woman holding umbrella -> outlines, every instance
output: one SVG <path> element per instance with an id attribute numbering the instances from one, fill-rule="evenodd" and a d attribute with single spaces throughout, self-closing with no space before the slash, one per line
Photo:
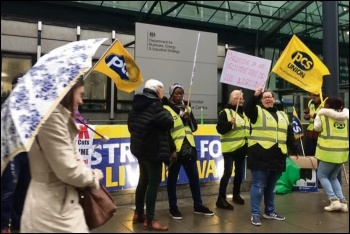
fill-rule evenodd
<path id="1" fill-rule="evenodd" d="M 29 160 L 32 179 L 28 190 L 21 222 L 21 232 L 27 233 L 32 232 L 62 232 L 73 232 L 88 233 L 89 229 L 85 221 L 84 213 L 79 201 L 78 193 L 76 191 L 76 187 L 99 187 L 99 181 L 103 178 L 103 174 L 101 170 L 88 168 L 83 161 L 75 143 L 75 138 L 79 131 L 74 120 L 74 109 L 83 103 L 82 97 L 84 92 L 84 83 L 82 78 L 79 78 L 77 82 L 73 87 L 65 96 L 46 121 L 42 126 L 29 152 Z"/>

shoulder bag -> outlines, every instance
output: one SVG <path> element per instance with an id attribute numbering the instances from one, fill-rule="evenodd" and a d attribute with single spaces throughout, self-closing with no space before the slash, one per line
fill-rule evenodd
<path id="1" fill-rule="evenodd" d="M 107 222 L 111 218 L 112 218 L 115 213 L 117 209 L 113 199 L 109 193 L 104 186 L 100 183 L 100 189 L 88 187 L 82 188 L 77 188 L 79 196 L 79 201 L 84 211 L 86 222 L 90 230 L 94 229 L 102 225 Z"/>

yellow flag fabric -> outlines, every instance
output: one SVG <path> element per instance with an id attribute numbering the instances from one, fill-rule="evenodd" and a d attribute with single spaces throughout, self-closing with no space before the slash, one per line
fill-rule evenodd
<path id="1" fill-rule="evenodd" d="M 119 39 L 112 44 L 108 50 L 99 61 L 93 70 L 100 72 L 106 75 L 111 78 L 114 82 L 118 89 L 129 93 L 135 90 L 140 86 L 143 81 L 143 78 L 140 70 L 133 58 L 120 42 Z"/>
<path id="2" fill-rule="evenodd" d="M 322 88 L 323 80 L 323 76 L 331 74 L 328 69 L 316 55 L 295 35 L 294 34 L 292 38 L 278 60 L 272 70 L 276 74 L 282 78 L 295 85 L 307 91 L 312 93 L 319 94 Z"/>
<path id="3" fill-rule="evenodd" d="M 303 130 L 301 122 L 294 107 L 293 108 L 292 125 L 294 135 L 295 139 L 298 139 L 303 136 Z"/>

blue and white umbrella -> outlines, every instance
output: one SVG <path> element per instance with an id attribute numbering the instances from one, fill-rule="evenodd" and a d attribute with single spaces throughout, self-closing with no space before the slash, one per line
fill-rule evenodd
<path id="1" fill-rule="evenodd" d="M 76 82 L 79 77 L 87 72 L 92 66 L 92 57 L 100 45 L 108 38 L 99 38 L 97 39 L 91 39 L 72 42 L 51 51 L 47 54 L 41 57 L 37 62 L 24 76 L 20 78 L 16 86 L 2 106 L 1 111 L 1 175 L 9 161 L 19 153 L 23 151 L 29 151 L 37 134 L 42 126 L 63 98 Z"/>

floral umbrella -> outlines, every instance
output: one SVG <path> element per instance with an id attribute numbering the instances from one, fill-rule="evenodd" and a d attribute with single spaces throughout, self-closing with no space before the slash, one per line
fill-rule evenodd
<path id="1" fill-rule="evenodd" d="M 2 106 L 1 111 L 1 175 L 9 161 L 19 153 L 23 151 L 29 151 L 37 134 L 42 126 L 62 99 L 75 83 L 79 77 L 87 72 L 92 66 L 92 57 L 98 48 L 107 38 L 99 38 L 97 39 L 91 39 L 72 42 L 51 51 L 47 54 L 41 57 L 37 62 L 24 76 L 20 78 L 16 86 Z"/>

